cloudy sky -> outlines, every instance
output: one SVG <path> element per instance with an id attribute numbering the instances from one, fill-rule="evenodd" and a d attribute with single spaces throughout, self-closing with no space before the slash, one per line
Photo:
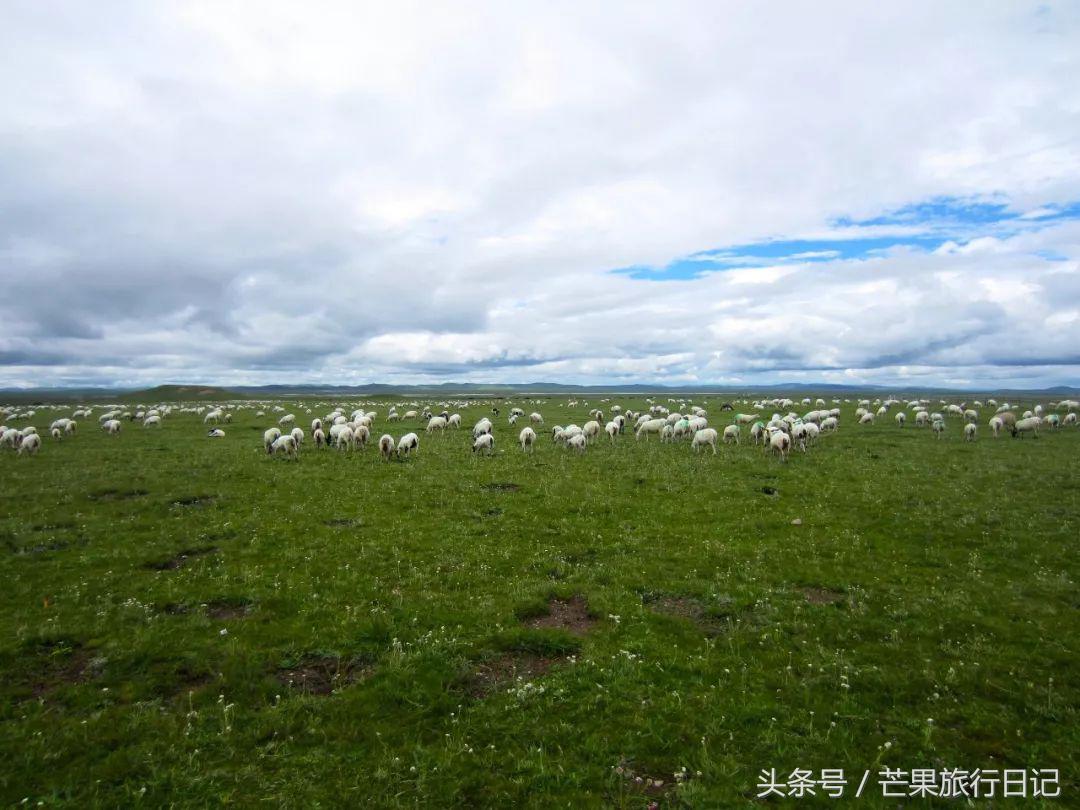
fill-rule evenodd
<path id="1" fill-rule="evenodd" d="M 0 386 L 414 382 L 753 383 L 808 381 L 990 387 L 1077 384 L 1080 376 L 1080 3 L 1057 3 L 522 3 L 62 2 L 7 0 L 0 16 Z"/>

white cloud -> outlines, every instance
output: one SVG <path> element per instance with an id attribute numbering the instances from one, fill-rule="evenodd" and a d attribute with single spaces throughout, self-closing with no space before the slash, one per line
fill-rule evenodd
<path id="1" fill-rule="evenodd" d="M 710 381 L 800 379 L 1053 382 L 1075 380 L 1076 349 L 1046 325 L 1068 327 L 1080 301 L 1080 232 L 1074 222 L 1051 224 L 1049 214 L 1080 197 L 1080 7 L 1066 3 L 1036 6 L 915 3 L 896 10 L 856 4 L 814 6 L 569 4 L 364 4 L 196 4 L 14 5 L 0 32 L 0 277 L 0 383 L 155 382 L 180 378 L 224 382 L 418 380 Z M 930 252 L 896 248 L 856 262 L 816 248 L 724 272 L 734 257 L 703 252 L 773 239 L 844 240 L 926 236 L 934 222 L 845 225 L 943 195 L 1003 200 L 1034 229 L 1018 236 L 993 230 Z M 629 265 L 661 267 L 687 255 L 702 263 L 701 278 L 657 281 L 609 273 Z"/>

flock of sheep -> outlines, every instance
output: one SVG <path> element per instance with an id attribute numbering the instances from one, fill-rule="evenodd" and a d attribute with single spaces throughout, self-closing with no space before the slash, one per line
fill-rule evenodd
<path id="1" fill-rule="evenodd" d="M 842 402 L 836 398 L 828 408 L 823 399 L 802 398 L 801 404 L 812 408 L 801 415 L 795 412 L 796 401 L 783 398 L 720 404 L 728 422 L 721 432 L 710 426 L 707 410 L 686 400 L 668 399 L 666 405 L 649 398 L 644 412 L 628 411 L 604 398 L 601 403 L 608 407 L 609 419 L 601 408 L 591 408 L 583 425 L 555 425 L 550 431 L 551 441 L 581 453 L 605 435 L 613 443 L 630 429 L 638 440 L 657 436 L 661 442 L 688 441 L 693 452 L 709 447 L 716 455 L 718 442 L 739 444 L 744 427 L 752 441 L 785 460 L 793 447 L 804 451 L 820 437 L 839 429 Z M 1000 404 L 994 399 L 955 404 L 940 400 L 940 410 L 932 411 L 929 399 L 900 399 L 859 400 L 853 416 L 858 425 L 869 425 L 895 411 L 894 422 L 903 429 L 910 413 L 915 427 L 929 427 L 936 438 L 944 436 L 948 416 L 961 419 L 963 439 L 975 441 L 980 408 L 995 409 L 987 424 L 996 439 L 1005 430 L 1015 437 L 1038 434 L 1041 429 L 1054 430 L 1062 426 L 1077 426 L 1077 400 L 1037 404 L 1018 417 L 1008 402 Z M 107 435 L 119 436 L 124 422 L 139 422 L 146 429 L 157 428 L 172 412 L 202 415 L 208 438 L 224 438 L 222 425 L 232 422 L 232 413 L 223 406 L 161 404 L 155 407 L 134 409 L 108 408 L 96 418 Z M 347 416 L 341 407 L 311 421 L 309 437 L 316 447 L 332 447 L 344 452 L 368 446 L 378 413 L 357 408 Z M 449 409 L 477 404 L 465 401 L 438 403 L 439 413 L 417 403 L 390 405 L 386 423 L 416 422 L 428 434 L 462 428 L 461 415 Z M 297 417 L 279 404 L 237 403 L 236 409 L 266 407 L 283 415 L 262 436 L 266 454 L 296 458 L 308 437 L 296 423 Z M 42 439 L 34 425 L 18 428 L 0 424 L 0 448 L 12 449 L 19 455 L 35 456 L 42 447 Z M 510 427 L 525 421 L 516 441 L 524 453 L 534 449 L 545 421 L 540 412 L 511 407 L 507 416 Z M 384 460 L 407 458 L 419 451 L 419 433 L 408 432 L 396 440 L 388 433 L 378 438 L 377 447 Z M 91 419 L 93 407 L 78 407 L 69 416 L 53 420 L 48 433 L 57 443 L 76 434 L 79 419 Z M 495 451 L 494 422 L 487 415 L 472 427 L 472 452 L 489 455 Z M 36 417 L 36 410 L 0 409 L 0 421 L 27 421 Z M 555 407 L 577 408 L 589 405 L 572 400 Z M 492 418 L 499 419 L 500 407 L 491 406 Z M 748 413 L 735 412 L 735 404 L 748 407 Z M 256 418 L 266 418 L 266 412 L 257 409 Z M 763 411 L 773 411 L 768 420 L 760 415 Z"/>

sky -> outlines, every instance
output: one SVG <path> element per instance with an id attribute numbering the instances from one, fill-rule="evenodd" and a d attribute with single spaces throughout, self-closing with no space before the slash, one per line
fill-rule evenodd
<path id="1" fill-rule="evenodd" d="M 968 2 L 847 3 L 597 2 L 382 3 L 78 2 L 6 0 L 0 17 L 0 387 L 498 382 L 629 383 L 744 385 L 809 382 L 992 389 L 1080 384 L 1080 3 Z"/>

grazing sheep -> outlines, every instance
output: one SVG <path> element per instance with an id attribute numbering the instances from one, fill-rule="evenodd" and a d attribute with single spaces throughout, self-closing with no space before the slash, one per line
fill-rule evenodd
<path id="1" fill-rule="evenodd" d="M 601 431 L 601 427 L 598 421 L 593 420 L 586 423 L 582 429 L 582 433 L 585 437 L 587 442 L 597 437 Z"/>
<path id="2" fill-rule="evenodd" d="M 905 425 L 906 419 L 906 415 L 904 411 L 900 411 L 895 415 L 895 420 L 898 426 L 902 429 Z"/>
<path id="3" fill-rule="evenodd" d="M 361 424 L 352 429 L 353 434 L 354 446 L 358 446 L 361 448 L 365 448 L 370 437 L 370 430 L 368 426 Z"/>
<path id="4" fill-rule="evenodd" d="M 584 435 L 579 433 L 570 437 L 567 441 L 566 445 L 568 449 L 570 448 L 577 449 L 579 452 L 584 453 L 587 445 L 587 443 Z"/>
<path id="5" fill-rule="evenodd" d="M 394 439 L 390 434 L 385 434 L 380 437 L 379 444 L 379 450 L 384 460 L 389 460 L 394 453 Z"/>
<path id="6" fill-rule="evenodd" d="M 263 437 L 264 446 L 268 454 L 272 452 L 271 447 L 274 441 L 282 435 L 280 429 L 276 428 L 270 428 L 265 431 Z"/>
<path id="7" fill-rule="evenodd" d="M 461 425 L 461 418 L 460 414 L 455 413 L 451 414 L 447 420 L 447 425 L 452 428 L 459 429 Z"/>
<path id="8" fill-rule="evenodd" d="M 661 442 L 670 442 L 674 440 L 674 427 L 670 424 L 665 424 L 661 432 Z"/>
<path id="9" fill-rule="evenodd" d="M 943 419 L 938 419 L 932 421 L 931 428 L 935 435 L 938 439 L 942 438 L 945 428 L 945 423 Z"/>
<path id="10" fill-rule="evenodd" d="M 1003 429 L 1004 425 L 1003 421 L 997 416 L 995 416 L 990 419 L 988 424 L 992 431 L 995 438 L 999 438 L 999 432 Z"/>
<path id="11" fill-rule="evenodd" d="M 1033 433 L 1036 438 L 1038 438 L 1041 421 L 1039 417 L 1032 416 L 1015 422 L 1011 428 L 1011 432 L 1014 438 L 1021 438 L 1028 433 Z"/>
<path id="12" fill-rule="evenodd" d="M 207 432 L 207 436 L 211 438 L 221 438 L 225 437 L 225 433 L 222 429 L 218 428 L 214 428 Z"/>
<path id="13" fill-rule="evenodd" d="M 397 446 L 397 455 L 400 457 L 408 457 L 413 453 L 418 451 L 418 435 L 410 432 L 401 438 Z"/>
<path id="14" fill-rule="evenodd" d="M 352 430 L 346 425 L 335 425 L 331 432 L 331 437 L 335 444 L 335 446 L 339 451 L 344 450 L 353 450 L 355 445 L 355 435 Z"/>
<path id="15" fill-rule="evenodd" d="M 780 430 L 775 430 L 770 433 L 769 442 L 769 449 L 778 452 L 782 461 L 786 461 L 786 456 L 790 448 L 791 440 L 787 433 Z"/>
<path id="16" fill-rule="evenodd" d="M 302 445 L 305 437 L 303 432 L 301 428 L 295 427 L 290 433 L 299 449 Z"/>
<path id="17" fill-rule="evenodd" d="M 120 434 L 122 424 L 119 420 L 114 419 L 108 420 L 102 424 L 102 429 L 106 434 L 116 436 Z"/>
<path id="18" fill-rule="evenodd" d="M 298 449 L 295 440 L 291 434 L 284 434 L 275 439 L 270 448 L 270 455 L 283 454 L 294 459 L 298 458 L 297 451 Z"/>
<path id="19" fill-rule="evenodd" d="M 56 427 L 53 427 L 50 432 L 52 438 L 61 442 L 63 434 L 60 428 Z"/>
<path id="20" fill-rule="evenodd" d="M 481 435 L 475 439 L 472 448 L 472 453 L 482 452 L 486 451 L 489 456 L 494 452 L 494 438 L 492 434 L 487 433 Z"/>
<path id="21" fill-rule="evenodd" d="M 739 413 L 735 415 L 735 422 L 740 425 L 745 424 L 751 424 L 761 416 L 758 413 L 748 414 Z"/>
<path id="22" fill-rule="evenodd" d="M 1017 421 L 1015 414 L 1009 411 L 1004 411 L 997 413 L 997 417 L 1002 421 L 1003 426 L 1011 430 L 1016 425 Z"/>
<path id="23" fill-rule="evenodd" d="M 316 418 L 311 421 L 311 429 L 313 436 L 316 430 L 322 430 L 323 426 L 323 423 L 321 419 Z"/>
<path id="24" fill-rule="evenodd" d="M 873 424 L 875 419 L 875 415 L 871 412 L 863 413 L 859 419 L 859 424 Z"/>
<path id="25" fill-rule="evenodd" d="M 41 439 L 35 432 L 24 436 L 17 449 L 17 455 L 21 456 L 25 453 L 32 455 L 36 455 L 40 448 L 41 444 Z"/>
<path id="26" fill-rule="evenodd" d="M 150 415 L 145 418 L 143 422 L 144 428 L 155 427 L 161 427 L 161 417 L 158 415 Z"/>
<path id="27" fill-rule="evenodd" d="M 977 427 L 975 423 L 970 423 L 965 424 L 963 431 L 964 441 L 975 441 L 976 437 Z"/>
<path id="28" fill-rule="evenodd" d="M 544 424 L 544 420 L 541 414 L 537 412 L 532 412 L 529 417 L 531 423 L 542 425 Z"/>
<path id="29" fill-rule="evenodd" d="M 705 428 L 695 432 L 691 444 L 692 450 L 696 453 L 701 446 L 711 446 L 714 455 L 718 452 L 716 447 L 717 437 L 717 430 L 710 428 Z"/>
<path id="30" fill-rule="evenodd" d="M 1060 425 L 1060 418 L 1055 412 L 1042 417 L 1044 424 L 1051 430 L 1056 430 Z"/>
<path id="31" fill-rule="evenodd" d="M 726 444 L 733 440 L 736 445 L 740 445 L 740 425 L 734 424 L 725 427 L 723 434 L 723 442 Z"/>
<path id="32" fill-rule="evenodd" d="M 13 448 L 17 448 L 22 439 L 22 435 L 18 430 L 11 428 L 6 428 L 0 436 L 0 446 L 7 446 Z"/>
<path id="33" fill-rule="evenodd" d="M 524 427 L 519 435 L 519 442 L 524 453 L 527 448 L 534 448 L 537 436 L 534 430 L 530 427 Z"/>
<path id="34" fill-rule="evenodd" d="M 930 421 L 930 417 L 928 413 L 924 410 L 916 413 L 915 422 L 915 426 L 920 427 L 926 425 Z"/>
<path id="35" fill-rule="evenodd" d="M 283 416 L 278 420 L 279 427 L 285 427 L 294 423 L 296 418 L 295 415 L 290 413 Z"/>
<path id="36" fill-rule="evenodd" d="M 492 422 L 486 416 L 477 422 L 473 429 L 473 435 L 474 439 L 483 434 L 492 432 Z"/>
<path id="37" fill-rule="evenodd" d="M 641 422 L 637 428 L 635 436 L 637 441 L 644 435 L 648 442 L 649 434 L 660 434 L 663 429 L 666 425 L 665 419 L 647 419 L 643 422 Z"/>
<path id="38" fill-rule="evenodd" d="M 1076 412 L 1070 412 L 1063 418 L 1062 424 L 1067 426 L 1070 425 L 1076 425 L 1078 422 L 1078 418 Z"/>
<path id="39" fill-rule="evenodd" d="M 325 432 L 320 427 L 312 431 L 312 437 L 316 447 L 323 447 L 327 444 Z"/>
<path id="40" fill-rule="evenodd" d="M 611 421 L 606 424 L 604 429 L 608 436 L 610 441 L 614 442 L 616 437 L 620 431 L 620 425 L 615 421 Z"/>
<path id="41" fill-rule="evenodd" d="M 428 421 L 426 428 L 426 433 L 431 433 L 445 429 L 447 426 L 447 419 L 440 416 L 433 416 Z"/>

